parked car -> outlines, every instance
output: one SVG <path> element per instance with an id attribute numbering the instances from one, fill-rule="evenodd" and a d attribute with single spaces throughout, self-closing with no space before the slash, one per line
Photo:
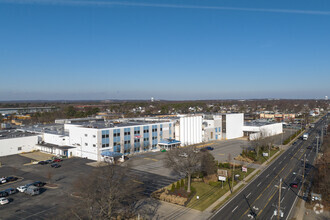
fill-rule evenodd
<path id="1" fill-rule="evenodd" d="M 61 162 L 63 160 L 59 158 L 56 158 L 52 161 L 55 162 Z"/>
<path id="2" fill-rule="evenodd" d="M 4 197 L 8 196 L 8 193 L 4 191 L 0 191 L 0 197 Z"/>
<path id="3" fill-rule="evenodd" d="M 291 183 L 290 186 L 292 188 L 298 188 L 298 184 L 296 183 Z"/>
<path id="4" fill-rule="evenodd" d="M 180 157 L 184 157 L 187 158 L 188 157 L 187 153 L 183 153 L 179 154 Z"/>
<path id="5" fill-rule="evenodd" d="M 166 152 L 166 149 L 162 148 L 161 150 L 160 148 L 160 152 Z"/>
<path id="6" fill-rule="evenodd" d="M 40 194 L 40 188 L 39 188 L 35 186 L 32 185 L 28 187 L 25 192 L 26 194 L 31 195 L 31 196 Z"/>
<path id="7" fill-rule="evenodd" d="M 207 147 L 206 148 L 206 149 L 212 151 L 210 150 L 214 150 L 214 148 L 209 146 Z"/>
<path id="8" fill-rule="evenodd" d="M 39 161 L 38 164 L 43 165 L 48 164 L 44 161 Z"/>
<path id="9" fill-rule="evenodd" d="M 7 182 L 7 181 L 6 177 L 1 177 L 0 180 L 1 185 L 2 184 Z"/>
<path id="10" fill-rule="evenodd" d="M 16 177 L 8 177 L 6 178 L 7 182 L 9 182 L 15 181 L 19 178 Z"/>
<path id="11" fill-rule="evenodd" d="M 1 199 L 0 197 L 0 204 L 3 205 L 10 203 L 8 202 L 10 201 L 6 198 L 2 197 Z"/>
<path id="12" fill-rule="evenodd" d="M 46 165 L 47 164 L 49 164 L 53 163 L 53 160 L 45 160 Z"/>
<path id="13" fill-rule="evenodd" d="M 37 181 L 31 184 L 37 187 L 41 187 L 45 185 L 46 183 L 39 181 Z"/>
<path id="14" fill-rule="evenodd" d="M 14 194 L 18 191 L 17 190 L 13 188 L 8 188 L 10 189 L 7 189 L 4 191 L 8 193 L 8 195 Z"/>
<path id="15" fill-rule="evenodd" d="M 25 186 L 21 186 L 17 187 L 17 190 L 20 192 L 25 192 L 27 188 L 27 186 L 23 185 Z"/>
<path id="16" fill-rule="evenodd" d="M 50 165 L 52 166 L 50 167 L 57 168 L 61 167 L 62 166 L 56 163 L 54 163 Z"/>

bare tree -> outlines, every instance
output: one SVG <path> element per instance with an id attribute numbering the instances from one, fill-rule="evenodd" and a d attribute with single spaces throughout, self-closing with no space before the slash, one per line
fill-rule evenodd
<path id="1" fill-rule="evenodd" d="M 177 148 L 167 152 L 165 159 L 165 163 L 167 167 L 171 168 L 176 172 L 182 175 L 184 175 L 188 178 L 187 185 L 188 183 L 187 189 L 187 193 L 191 192 L 191 175 L 195 172 L 200 171 L 201 167 L 201 153 L 199 153 L 195 148 L 189 147 L 185 147 L 187 148 Z"/>
<path id="2" fill-rule="evenodd" d="M 75 194 L 80 198 L 70 209 L 70 213 L 65 214 L 80 219 L 114 219 L 112 218 L 128 219 L 137 216 L 138 212 L 136 209 L 138 203 L 141 195 L 141 191 L 136 182 L 135 182 L 126 175 L 127 171 L 126 168 L 114 165 L 109 165 L 105 167 L 100 167 L 91 173 L 87 175 L 79 177 L 74 184 Z"/>
<path id="3" fill-rule="evenodd" d="M 211 175 L 216 173 L 217 171 L 216 163 L 214 158 L 212 154 L 207 151 L 205 152 L 201 152 L 201 171 L 206 175 Z"/>

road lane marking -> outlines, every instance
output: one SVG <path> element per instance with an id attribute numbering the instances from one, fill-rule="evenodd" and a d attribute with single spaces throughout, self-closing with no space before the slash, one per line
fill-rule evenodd
<path id="1" fill-rule="evenodd" d="M 282 202 L 283 201 L 285 196 L 283 196 L 282 200 L 281 198 L 281 204 Z"/>
<path id="2" fill-rule="evenodd" d="M 259 187 L 261 183 L 261 182 L 256 186 Z"/>
<path id="3" fill-rule="evenodd" d="M 251 203 L 252 204 L 256 202 L 261 196 L 266 189 L 269 188 L 269 187 L 271 184 L 283 170 L 287 167 L 289 163 L 287 163 L 281 170 L 273 179 L 271 182 L 263 191 L 258 197 L 258 198 Z M 299 151 L 299 150 L 297 151 L 296 151 L 290 159 L 291 161 Z M 248 213 L 249 209 L 247 209 L 244 213 L 240 218 L 240 219 Z M 305 145 L 303 143 L 300 147 L 300 149 Z M 304 155 L 302 154 L 300 158 Z"/>
<path id="4" fill-rule="evenodd" d="M 231 211 L 233 212 L 239 207 L 237 206 Z"/>
<path id="5" fill-rule="evenodd" d="M 278 163 L 281 164 L 283 162 L 281 161 Z"/>
<path id="6" fill-rule="evenodd" d="M 251 191 L 246 197 L 247 198 L 251 195 Z"/>
<path id="7" fill-rule="evenodd" d="M 269 174 L 267 174 L 266 178 L 270 177 L 269 176 Z"/>
<path id="8" fill-rule="evenodd" d="M 218 154 L 218 155 L 222 156 L 226 154 Z"/>
<path id="9" fill-rule="evenodd" d="M 273 172 L 276 168 L 275 166 L 273 169 Z"/>

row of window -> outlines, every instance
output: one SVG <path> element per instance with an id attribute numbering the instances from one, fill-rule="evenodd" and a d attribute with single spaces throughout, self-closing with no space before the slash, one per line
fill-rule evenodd
<path id="1" fill-rule="evenodd" d="M 85 134 L 85 137 L 88 137 L 88 134 Z M 93 135 L 93 138 L 96 138 L 96 135 Z"/>

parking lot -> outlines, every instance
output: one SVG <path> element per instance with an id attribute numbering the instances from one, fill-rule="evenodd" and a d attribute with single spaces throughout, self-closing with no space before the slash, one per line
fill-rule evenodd
<path id="1" fill-rule="evenodd" d="M 51 182 L 56 184 L 58 188 L 50 188 L 45 185 L 41 194 L 40 195 L 30 196 L 24 193 L 19 192 L 7 197 L 11 203 L 0 206 L 0 219 L 44 219 L 49 218 L 54 219 L 59 208 L 63 208 L 73 202 L 74 198 L 70 196 L 73 189 L 72 184 L 79 175 L 86 174 L 94 168 L 85 164 L 90 161 L 86 159 L 76 158 L 68 159 L 61 162 L 62 167 L 58 168 L 51 168 L 49 164 L 45 165 L 23 165 L 30 162 L 30 159 L 19 155 L 12 155 L 14 156 L 2 157 L 0 159 L 2 166 L 0 169 L 1 176 L 15 176 L 20 177 L 19 181 L 6 183 L 0 185 L 0 191 L 10 188 L 14 188 L 37 181 L 47 182 L 49 181 L 48 174 L 52 173 Z"/>

